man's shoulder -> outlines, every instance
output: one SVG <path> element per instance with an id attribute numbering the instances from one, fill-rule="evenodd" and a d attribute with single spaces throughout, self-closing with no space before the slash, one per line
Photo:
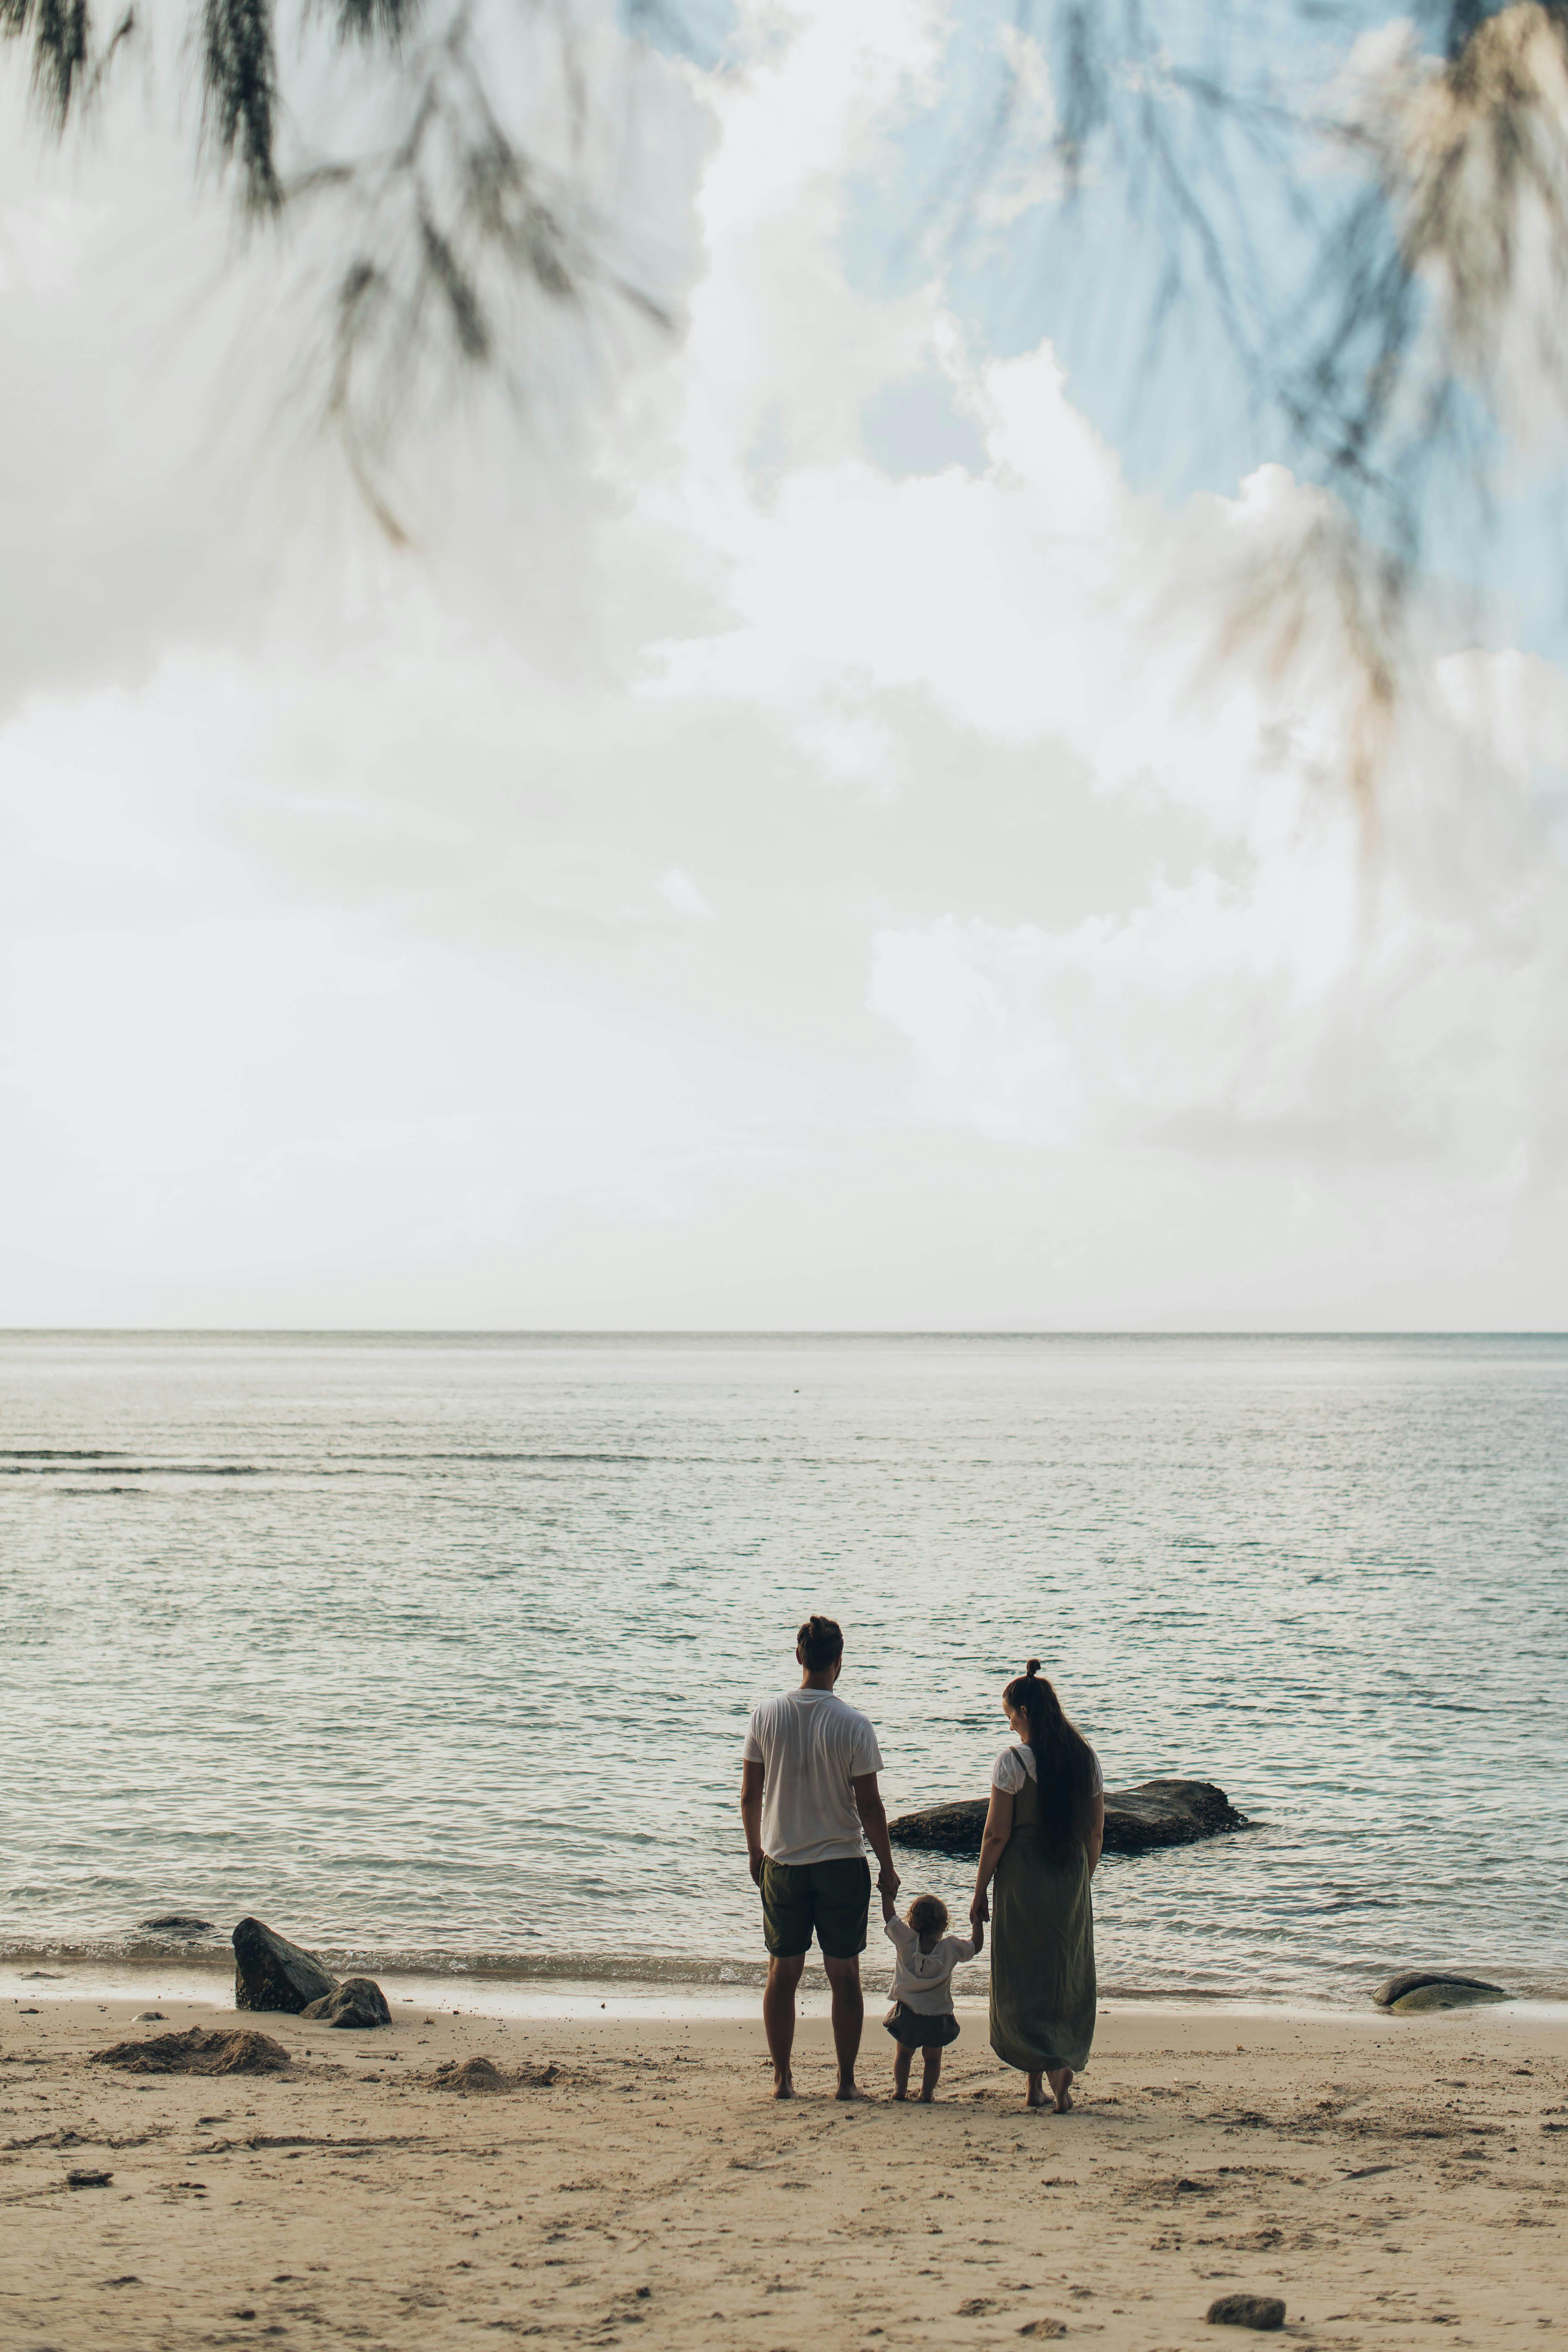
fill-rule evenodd
<path id="1" fill-rule="evenodd" d="M 753 1727 L 774 1725 L 786 1714 L 797 1694 L 793 1691 L 768 1695 L 754 1702 L 751 1713 L 751 1720 Z"/>

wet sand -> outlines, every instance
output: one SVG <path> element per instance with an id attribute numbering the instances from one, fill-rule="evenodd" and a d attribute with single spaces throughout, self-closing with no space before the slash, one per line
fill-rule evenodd
<path id="1" fill-rule="evenodd" d="M 862 2061 L 865 2105 L 834 2105 L 826 2023 L 802 2026 L 795 2104 L 773 2105 L 759 2024 L 522 2021 L 427 2011 L 389 1981 L 394 2028 L 360 2034 L 164 2000 L 165 2024 L 131 2022 L 143 2000 L 26 2000 L 0 2005 L 0 2337 L 9 2352 L 279 2342 L 432 2347 L 510 2336 L 765 2352 L 1091 2337 L 1099 2352 L 1169 2352 L 1241 2340 L 1204 2323 L 1212 2298 L 1239 2289 L 1284 2296 L 1289 2338 L 1325 2346 L 1550 2344 L 1568 2336 L 1568 2026 L 1517 2011 L 1393 2019 L 1124 2011 L 1106 2016 L 1072 2116 L 1025 2113 L 1021 2082 L 992 2059 L 982 2015 L 966 2012 L 933 2108 L 889 2103 L 891 2046 L 870 2009 Z M 148 2077 L 90 2063 L 91 2053 L 122 2038 L 243 2023 L 264 2029 L 291 2054 L 283 2074 Z M 552 2083 L 464 2095 L 438 2084 L 435 2069 L 481 2054 L 510 2073 L 556 2067 Z M 106 2187 L 69 2188 L 69 2169 L 109 2171 Z"/>

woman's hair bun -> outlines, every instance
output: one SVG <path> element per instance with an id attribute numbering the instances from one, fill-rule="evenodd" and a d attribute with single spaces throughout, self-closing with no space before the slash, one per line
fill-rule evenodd
<path id="1" fill-rule="evenodd" d="M 1026 1673 L 1028 1677 L 1034 1677 L 1039 1673 L 1040 1662 L 1037 1658 L 1030 1658 L 1026 1664 Z"/>

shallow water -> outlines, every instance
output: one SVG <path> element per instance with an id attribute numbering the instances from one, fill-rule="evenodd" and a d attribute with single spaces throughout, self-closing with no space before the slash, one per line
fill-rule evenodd
<path id="1" fill-rule="evenodd" d="M 983 1789 L 1003 1733 L 996 1687 L 1037 1651 L 1117 1784 L 1167 1771 L 1214 1778 L 1260 1826 L 1210 1845 L 1104 1864 L 1096 1885 L 1100 1978 L 1108 1990 L 1353 1999 L 1394 1966 L 1448 1962 L 1537 1995 L 1568 1990 L 1567 1342 L 1554 1339 L 234 1339 L 11 1337 L 0 1341 L 0 1601 L 8 1688 L 0 1721 L 5 1943 L 13 1952 L 121 1938 L 153 1912 L 192 1911 L 225 1927 L 245 1908 L 322 1948 L 426 1967 L 755 1959 L 760 1937 L 733 1803 L 748 1703 L 789 1678 L 793 1627 L 813 1605 L 841 1616 L 850 1644 L 843 1691 L 878 1723 L 889 1810 Z M 961 1897 L 963 1867 L 910 1857 L 908 1879 Z"/>

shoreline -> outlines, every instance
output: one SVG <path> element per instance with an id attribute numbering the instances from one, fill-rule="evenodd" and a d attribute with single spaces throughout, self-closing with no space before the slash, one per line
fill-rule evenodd
<path id="1" fill-rule="evenodd" d="M 519 1971 L 382 1968 L 374 1971 L 392 2004 L 499 2020 L 740 2021 L 755 2017 L 764 1980 L 763 1968 L 745 1963 L 665 1963 L 668 1973 L 652 1974 L 650 1963 L 621 1961 L 602 1971 L 574 1958 Z M 270 2012 L 238 2012 L 233 2000 L 233 1956 L 226 1950 L 171 1957 L 29 1955 L 0 1957 L 0 2002 L 174 2000 L 264 2024 Z M 1100 2017 L 1304 2021 L 1338 2025 L 1406 2025 L 1364 1998 L 1358 2002 L 1187 1990 L 1100 1989 Z M 1568 1999 L 1530 1995 L 1445 2014 L 1568 2026 Z M 982 1958 L 954 1980 L 954 2004 L 959 2016 L 983 2017 L 986 2010 L 986 1961 Z M 797 1998 L 802 2017 L 825 2017 L 828 2011 L 827 1986 L 814 1947 Z M 868 2012 L 887 1996 L 891 1969 L 877 1955 L 862 1975 Z M 342 1973 L 354 1971 L 357 1963 L 324 1950 L 321 1956 Z"/>

